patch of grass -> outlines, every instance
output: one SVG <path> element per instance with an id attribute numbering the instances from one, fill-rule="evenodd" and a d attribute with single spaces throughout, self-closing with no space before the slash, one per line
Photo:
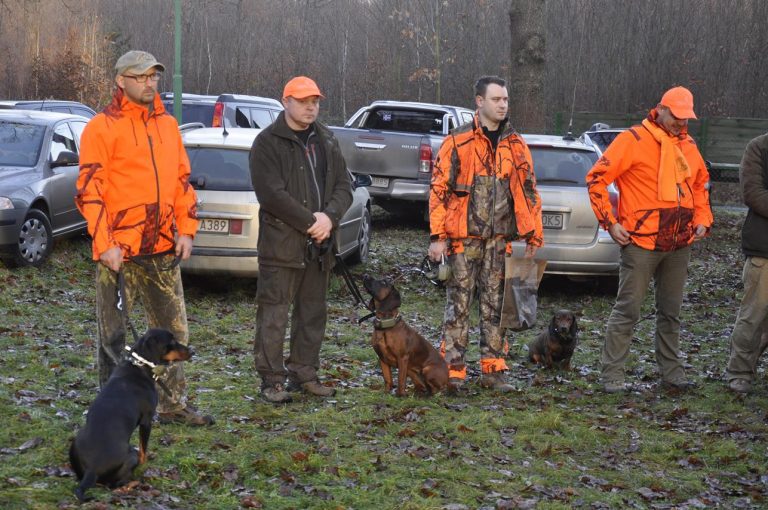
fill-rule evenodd
<path id="1" fill-rule="evenodd" d="M 125 492 L 92 489 L 96 501 L 81 508 L 127 507 L 178 508 L 374 508 L 439 509 L 451 503 L 470 508 L 636 508 L 760 507 L 765 505 L 766 410 L 768 398 L 763 370 L 751 396 L 731 395 L 721 380 L 727 357 L 727 343 L 741 295 L 739 230 L 744 213 L 718 212 L 713 236 L 695 247 L 683 309 L 681 346 L 698 388 L 684 395 L 661 390 L 653 352 L 653 318 L 637 325 L 626 376 L 637 388 L 628 395 L 604 395 L 598 385 L 599 354 L 606 321 L 616 293 L 610 281 L 545 278 L 539 293 L 541 318 L 562 307 L 580 312 L 581 340 L 570 372 L 541 370 L 526 363 L 526 346 L 538 330 L 510 334 L 509 375 L 516 391 L 502 395 L 483 390 L 471 381 L 464 395 L 398 398 L 384 393 L 377 359 L 370 346 L 371 325 L 356 322 L 366 311 L 354 305 L 340 279 L 332 278 L 327 336 L 322 353 L 322 375 L 339 389 L 335 397 L 324 401 L 297 394 L 294 404 L 275 407 L 261 401 L 252 357 L 256 284 L 255 280 L 184 277 L 191 338 L 197 356 L 186 367 L 192 402 L 218 419 L 214 427 L 203 429 L 156 425 L 151 436 L 149 462 L 136 471 L 141 483 Z M 67 464 L 67 447 L 96 391 L 93 268 L 88 240 L 77 238 L 58 243 L 52 261 L 41 269 L 0 270 L 0 417 L 0 500 L 2 508 L 79 508 L 72 494 L 75 483 Z M 376 210 L 371 260 L 352 272 L 397 277 L 405 320 L 433 342 L 439 339 L 445 291 L 424 281 L 416 271 L 428 244 L 425 224 L 404 222 Z M 475 312 L 468 357 L 471 379 L 477 378 L 477 317 Z M 653 313 L 649 295 L 642 316 Z"/>

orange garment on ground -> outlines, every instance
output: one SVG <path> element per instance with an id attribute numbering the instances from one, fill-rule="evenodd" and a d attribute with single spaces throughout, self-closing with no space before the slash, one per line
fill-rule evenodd
<path id="1" fill-rule="evenodd" d="M 128 100 L 119 88 L 109 105 L 88 123 L 81 137 L 80 170 L 77 186 L 76 204 L 88 223 L 88 230 L 93 239 L 93 259 L 98 260 L 101 254 L 113 247 L 121 247 L 126 259 L 133 256 L 166 252 L 174 247 L 176 234 L 194 237 L 198 224 L 196 217 L 196 195 L 189 182 L 190 167 L 176 120 L 166 112 L 159 95 L 155 95 L 152 112 Z"/>
<path id="2" fill-rule="evenodd" d="M 507 122 L 503 127 L 495 154 L 491 142 L 483 132 L 478 116 L 475 114 L 474 121 L 455 129 L 444 141 L 437 156 L 432 177 L 429 202 L 431 239 L 457 241 L 468 238 L 468 210 L 474 176 L 494 176 L 498 179 L 509 179 L 509 186 L 514 205 L 514 217 L 516 225 L 517 239 L 523 239 L 529 244 L 540 247 L 543 243 L 543 234 L 541 212 L 541 201 L 537 191 L 531 153 L 523 139 Z M 462 245 L 455 241 L 452 246 L 454 252 L 462 252 Z"/>
<path id="3" fill-rule="evenodd" d="M 675 200 L 669 201 L 659 199 L 659 168 L 661 157 L 661 145 L 644 125 L 636 125 L 617 136 L 586 176 L 592 208 L 602 227 L 606 229 L 618 221 L 630 234 L 632 243 L 642 248 L 650 250 L 669 251 L 685 247 L 693 242 L 695 226 L 702 225 L 710 229 L 713 219 L 709 203 L 709 194 L 705 186 L 709 179 L 705 163 L 693 139 L 685 131 L 678 136 L 667 134 L 678 146 L 690 169 L 690 175 L 681 181 Z M 613 213 L 607 186 L 614 181 L 619 192 L 618 219 Z M 655 124 L 657 114 L 654 108 L 650 113 L 648 119 Z"/>

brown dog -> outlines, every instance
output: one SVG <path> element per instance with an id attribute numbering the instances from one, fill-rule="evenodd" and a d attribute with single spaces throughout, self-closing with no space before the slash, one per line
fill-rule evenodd
<path id="1" fill-rule="evenodd" d="M 364 279 L 364 287 L 373 297 L 371 301 L 375 311 L 374 328 L 372 344 L 379 358 L 386 391 L 390 392 L 393 386 L 392 368 L 398 368 L 397 396 L 405 395 L 406 378 L 410 377 L 417 391 L 433 394 L 446 388 L 448 381 L 448 366 L 435 347 L 402 320 L 398 313 L 401 301 L 399 292 L 390 281 L 375 279 L 366 275 Z"/>
<path id="2" fill-rule="evenodd" d="M 543 364 L 550 369 L 556 364 L 566 370 L 570 369 L 570 362 L 578 341 L 578 327 L 576 315 L 568 310 L 559 310 L 553 316 L 546 330 L 541 333 L 537 338 L 528 345 L 529 353 L 529 360 L 538 364 Z"/>

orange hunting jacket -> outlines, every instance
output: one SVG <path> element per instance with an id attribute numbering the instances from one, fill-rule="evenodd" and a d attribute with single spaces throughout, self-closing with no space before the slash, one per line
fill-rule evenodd
<path id="1" fill-rule="evenodd" d="M 677 201 L 663 201 L 658 198 L 658 181 L 661 145 L 644 126 L 636 125 L 617 136 L 586 176 L 592 208 L 601 226 L 606 229 L 618 221 L 630 234 L 632 243 L 644 249 L 662 251 L 669 251 L 685 247 L 693 242 L 695 227 L 701 224 L 709 229 L 712 225 L 713 218 L 709 204 L 709 194 L 705 186 L 709 179 L 705 163 L 693 139 L 685 132 L 679 135 L 678 145 L 690 168 L 692 174 L 679 186 Z M 614 215 L 606 187 L 614 181 L 619 191 L 618 218 Z M 648 118 L 655 123 L 656 113 L 653 109 Z"/>
<path id="2" fill-rule="evenodd" d="M 77 186 L 76 204 L 88 223 L 88 230 L 93 239 L 93 259 L 98 260 L 101 254 L 113 247 L 121 247 L 125 258 L 160 253 L 174 249 L 174 234 L 194 236 L 198 223 L 196 217 L 196 195 L 189 183 L 190 166 L 176 120 L 166 112 L 159 95 L 155 96 L 152 113 L 124 97 L 119 88 L 109 105 L 89 122 L 81 135 L 80 170 Z"/>
<path id="3" fill-rule="evenodd" d="M 451 240 L 455 252 L 462 251 L 459 241 L 468 237 L 468 211 L 475 175 L 494 175 L 500 179 L 509 179 L 509 186 L 514 205 L 514 217 L 516 225 L 517 239 L 523 239 L 529 244 L 540 247 L 543 243 L 543 235 L 540 197 L 537 191 L 531 153 L 521 136 L 506 122 L 501 133 L 495 154 L 491 142 L 484 133 L 476 113 L 474 121 L 459 127 L 446 137 L 437 156 L 432 177 L 429 203 L 431 240 Z"/>

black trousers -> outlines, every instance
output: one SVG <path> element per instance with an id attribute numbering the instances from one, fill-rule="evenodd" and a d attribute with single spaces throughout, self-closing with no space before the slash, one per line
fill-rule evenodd
<path id="1" fill-rule="evenodd" d="M 325 333 L 327 314 L 326 300 L 330 271 L 322 270 L 318 262 L 311 262 L 304 268 L 292 268 L 260 265 L 257 292 L 257 310 L 254 349 L 255 366 L 262 379 L 262 386 L 285 382 L 287 376 L 297 384 L 317 379 L 320 349 Z M 284 362 L 284 340 L 290 312 L 290 355 Z"/>

